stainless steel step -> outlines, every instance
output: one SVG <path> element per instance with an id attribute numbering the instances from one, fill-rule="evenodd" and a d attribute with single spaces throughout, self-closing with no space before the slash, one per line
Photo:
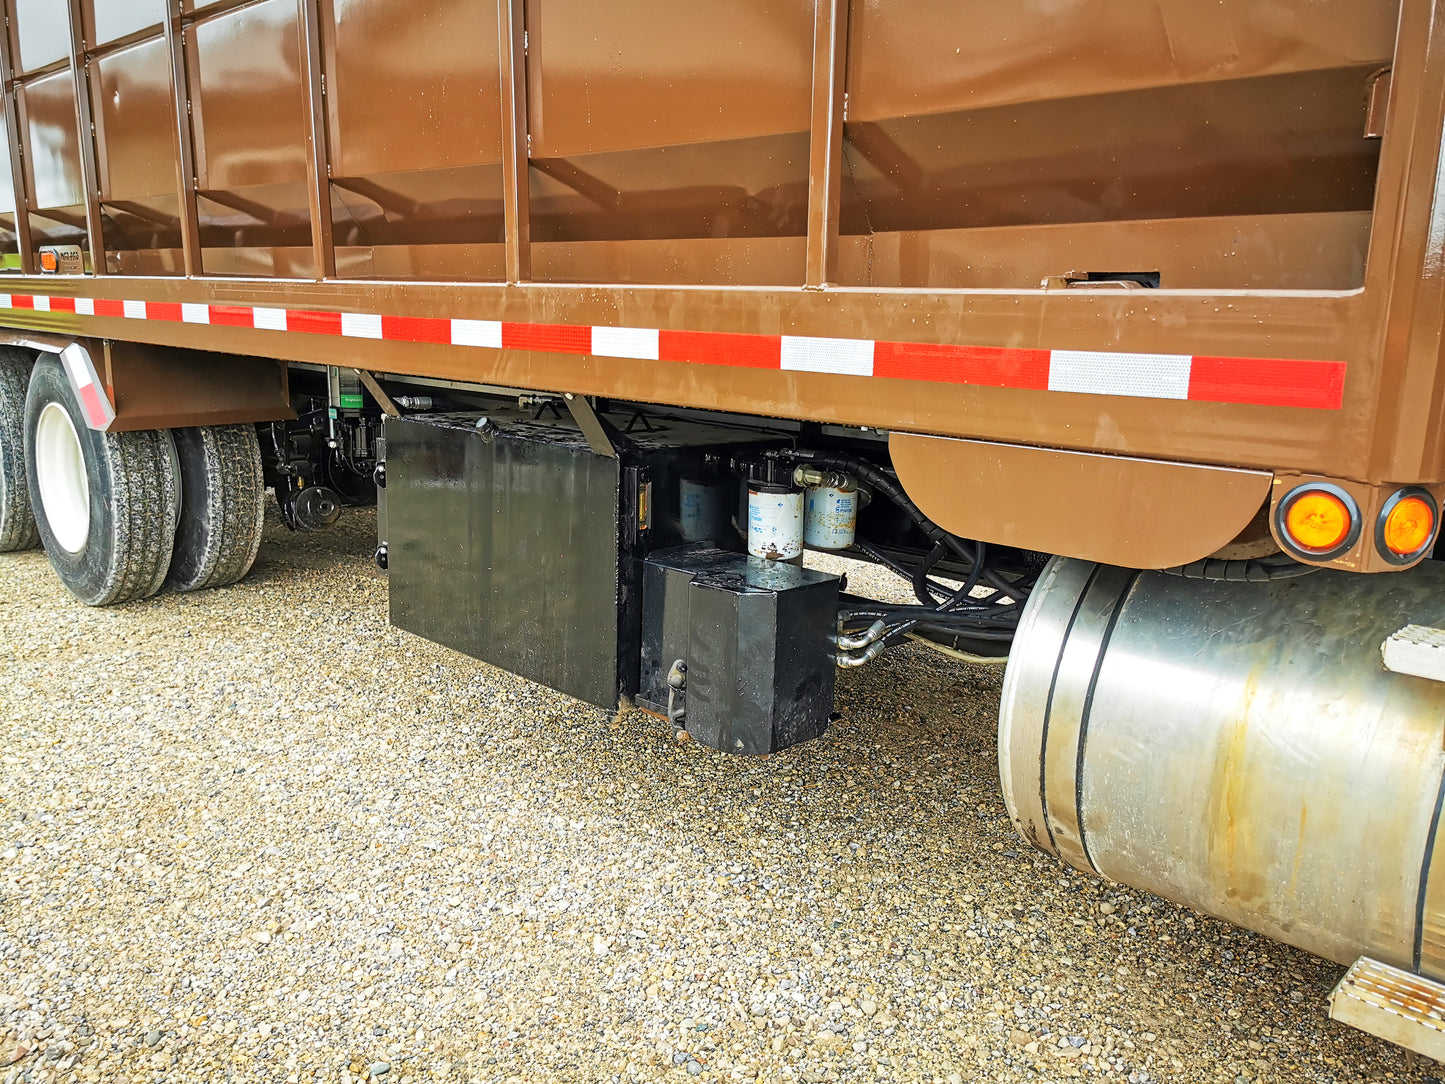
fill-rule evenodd
<path id="1" fill-rule="evenodd" d="M 1348 971 L 1329 996 L 1329 1014 L 1331 1018 L 1438 1061 L 1445 1061 L 1445 985 L 1368 958 L 1361 958 Z"/>
<path id="2" fill-rule="evenodd" d="M 1385 668 L 1394 672 L 1417 676 L 1438 681 L 1445 681 L 1445 630 L 1418 625 L 1408 625 L 1389 637 L 1382 646 L 1382 655 Z"/>

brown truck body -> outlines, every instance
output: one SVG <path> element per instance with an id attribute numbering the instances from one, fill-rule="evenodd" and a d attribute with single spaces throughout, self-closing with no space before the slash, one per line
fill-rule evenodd
<path id="1" fill-rule="evenodd" d="M 92 606 L 236 583 L 256 558 L 268 486 L 288 527 L 323 530 L 347 504 L 378 503 L 378 549 L 395 625 L 605 708 L 633 702 L 708 748 L 739 755 L 777 752 L 828 730 L 836 676 L 907 642 L 1005 671 L 998 738 L 1005 804 L 1022 835 L 1062 860 L 1354 965 L 1335 996 L 1335 1016 L 1439 1058 L 1445 1001 L 1445 548 L 1438 545 L 1445 484 L 1445 163 L 1445 0 L 324 0 L 3 0 L 0 209 L 0 551 L 42 545 L 66 588 Z M 837 576 L 798 566 L 807 548 L 862 556 L 907 579 L 916 603 L 859 597 Z"/>
<path id="2" fill-rule="evenodd" d="M 8 0 L 4 68 L 9 167 L 0 166 L 11 305 L 0 316 L 15 336 L 36 332 L 674 404 L 888 430 L 901 480 L 937 521 L 962 534 L 1145 567 L 1204 557 L 1237 536 L 1281 477 L 1327 478 L 1354 493 L 1368 517 L 1384 487 L 1445 484 L 1441 330 L 1445 213 L 1437 203 L 1445 88 L 1441 5 L 1425 1 L 1084 0 L 1045 8 L 923 0 L 588 4 L 578 0 Z M 118 361 L 99 372 L 122 428 L 187 421 L 190 399 L 167 411 L 165 380 L 129 378 Z M 1057 542 L 1059 501 L 1071 504 L 1066 544 Z M 1373 568 L 1367 547 L 1334 563 Z M 43 274 L 45 250 L 74 272 Z"/>

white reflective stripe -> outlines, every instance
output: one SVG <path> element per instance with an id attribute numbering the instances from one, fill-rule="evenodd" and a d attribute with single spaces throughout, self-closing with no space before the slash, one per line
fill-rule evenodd
<path id="1" fill-rule="evenodd" d="M 182 320 L 187 323 L 204 324 L 210 324 L 210 309 L 208 304 L 182 303 Z"/>
<path id="2" fill-rule="evenodd" d="M 147 318 L 146 302 L 142 301 L 126 300 L 123 303 L 123 311 L 126 318 L 143 320 Z"/>
<path id="3" fill-rule="evenodd" d="M 51 300 L 49 296 L 39 295 L 33 296 L 33 306 L 36 311 L 51 311 Z"/>
<path id="4" fill-rule="evenodd" d="M 341 317 L 341 331 L 343 336 L 382 339 L 382 320 L 380 315 L 342 312 Z"/>
<path id="5" fill-rule="evenodd" d="M 86 415 L 88 427 L 97 430 L 107 430 L 115 418 L 115 412 L 101 384 L 88 351 L 78 343 L 70 343 L 61 352 L 59 356 L 69 382 Z"/>
<path id="6" fill-rule="evenodd" d="M 12 297 L 9 293 L 4 294 L 0 294 L 0 308 L 13 308 Z"/>
<path id="7" fill-rule="evenodd" d="M 594 326 L 592 330 L 592 353 L 605 357 L 659 360 L 659 330 L 653 329 Z"/>
<path id="8" fill-rule="evenodd" d="M 874 342 L 870 340 L 857 340 L 786 336 L 781 337 L 780 363 L 784 371 L 799 371 L 857 376 L 872 376 L 874 361 Z"/>
<path id="9" fill-rule="evenodd" d="M 1071 351 L 1051 351 L 1049 391 L 1185 400 L 1188 396 L 1192 356 L 1188 355 Z"/>
<path id="10" fill-rule="evenodd" d="M 287 312 L 283 309 L 256 307 L 252 309 L 253 319 L 253 326 L 258 329 L 263 329 L 283 331 L 287 331 Z"/>
<path id="11" fill-rule="evenodd" d="M 86 297 L 75 297 L 76 314 L 81 315 L 94 316 L 94 303 L 93 299 Z"/>
<path id="12" fill-rule="evenodd" d="M 82 388 L 95 382 L 89 367 L 86 363 L 85 352 L 76 344 L 69 344 L 59 355 L 62 364 L 72 388 L 78 392 Z"/>
<path id="13" fill-rule="evenodd" d="M 500 321 L 492 321 L 451 319 L 451 340 L 454 345 L 465 346 L 489 347 L 500 349 L 502 345 L 502 325 Z"/>

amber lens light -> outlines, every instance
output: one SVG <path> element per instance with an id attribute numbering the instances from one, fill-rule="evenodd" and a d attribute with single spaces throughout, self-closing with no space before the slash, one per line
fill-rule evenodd
<path id="1" fill-rule="evenodd" d="M 1393 553 L 1401 557 L 1414 555 L 1428 544 L 1433 534 L 1435 525 L 1435 515 L 1433 507 L 1421 497 L 1411 496 L 1399 500 L 1389 512 L 1383 526 L 1383 540 L 1386 547 Z"/>
<path id="2" fill-rule="evenodd" d="M 1319 491 L 1312 491 L 1301 495 L 1289 505 L 1284 518 L 1285 528 L 1292 541 L 1303 550 L 1321 552 L 1332 550 L 1344 543 L 1351 531 L 1352 523 L 1350 510 L 1340 498 L 1332 494 Z"/>

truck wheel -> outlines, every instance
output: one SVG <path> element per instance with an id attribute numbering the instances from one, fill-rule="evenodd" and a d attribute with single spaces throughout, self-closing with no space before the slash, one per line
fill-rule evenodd
<path id="1" fill-rule="evenodd" d="M 39 536 L 31 507 L 25 467 L 24 444 L 24 404 L 32 362 L 31 356 L 5 351 L 0 353 L 0 553 L 31 549 L 39 544 Z"/>
<path id="2" fill-rule="evenodd" d="M 46 356 L 35 363 L 25 403 L 24 419 L 26 476 L 40 538 L 51 563 L 70 592 L 87 605 L 98 606 L 148 597 L 160 589 L 170 563 L 179 496 L 169 430 L 106 433 L 90 430 L 58 359 Z"/>
<path id="3" fill-rule="evenodd" d="M 178 429 L 173 431 L 181 471 L 181 508 L 174 549 L 166 584 L 176 591 L 191 591 L 236 583 L 250 570 L 259 548 L 265 516 L 265 494 L 260 447 L 253 425 L 232 425 Z"/>

